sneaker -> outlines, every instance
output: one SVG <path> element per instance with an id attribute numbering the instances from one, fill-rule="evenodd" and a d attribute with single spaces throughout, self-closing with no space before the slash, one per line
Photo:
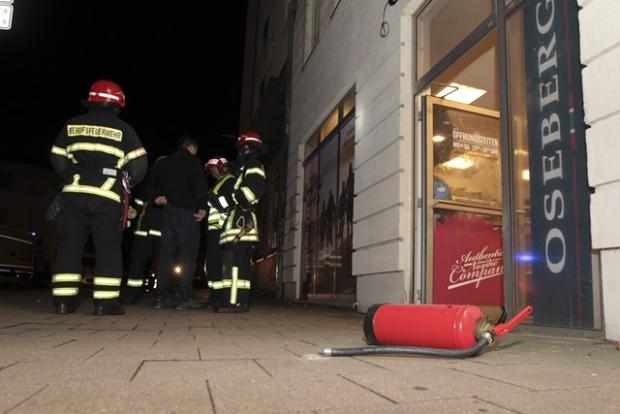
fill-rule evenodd
<path id="1" fill-rule="evenodd" d="M 175 310 L 180 311 L 202 309 L 205 307 L 205 303 L 199 302 L 193 299 L 189 300 L 191 301 L 184 302 L 180 302 L 175 308 Z"/>
<path id="2" fill-rule="evenodd" d="M 156 301 L 154 308 L 156 310 L 161 310 L 174 307 L 170 299 L 168 298 L 164 298 L 158 297 L 157 296 Z"/>

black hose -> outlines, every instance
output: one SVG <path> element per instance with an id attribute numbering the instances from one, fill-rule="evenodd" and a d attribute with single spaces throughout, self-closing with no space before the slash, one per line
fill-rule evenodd
<path id="1" fill-rule="evenodd" d="M 487 345 L 493 342 L 494 335 L 489 332 L 485 332 L 481 336 L 476 345 L 466 349 L 457 349 L 459 350 L 417 347 L 399 346 L 375 346 L 351 348 L 325 348 L 319 353 L 324 356 L 352 356 L 361 355 L 384 354 L 410 354 L 428 356 L 444 357 L 449 358 L 466 358 L 476 355 Z"/>

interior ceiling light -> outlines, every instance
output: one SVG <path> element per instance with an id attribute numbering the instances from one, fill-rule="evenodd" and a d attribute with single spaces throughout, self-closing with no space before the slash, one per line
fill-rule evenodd
<path id="1" fill-rule="evenodd" d="M 469 104 L 475 101 L 482 96 L 487 92 L 486 90 L 464 85 L 454 82 L 453 82 L 441 89 L 435 96 L 460 103 Z"/>
<path id="2" fill-rule="evenodd" d="M 434 135 L 432 139 L 434 143 L 440 143 L 444 141 L 446 139 L 445 136 L 441 135 L 437 134 L 439 135 Z"/>
<path id="3" fill-rule="evenodd" d="M 443 165 L 449 168 L 459 169 L 463 170 L 472 167 L 474 163 L 473 160 L 470 159 L 463 156 L 459 156 L 452 159 L 444 163 Z"/>

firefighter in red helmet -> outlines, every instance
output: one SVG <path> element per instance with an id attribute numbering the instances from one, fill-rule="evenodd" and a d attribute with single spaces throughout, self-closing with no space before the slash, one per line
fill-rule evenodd
<path id="1" fill-rule="evenodd" d="M 238 155 L 235 174 L 236 178 L 231 198 L 232 202 L 224 222 L 220 237 L 220 245 L 223 249 L 223 278 L 221 283 L 214 283 L 213 288 L 220 292 L 215 296 L 220 300 L 214 306 L 214 311 L 231 312 L 245 312 L 249 310 L 249 305 L 251 286 L 251 260 L 254 245 L 259 241 L 258 221 L 255 210 L 265 190 L 266 184 L 264 167 L 258 157 L 263 148 L 263 143 L 260 135 L 254 132 L 245 132 L 238 136 L 236 144 Z"/>
<path id="2" fill-rule="evenodd" d="M 219 156 L 215 156 L 208 160 L 204 167 L 208 174 L 214 178 L 215 183 L 209 193 L 208 202 L 209 209 L 207 227 L 207 281 L 209 290 L 209 298 L 207 304 L 210 306 L 220 301 L 215 297 L 221 290 L 213 290 L 213 284 L 222 282 L 222 252 L 219 245 L 222 226 L 226 216 L 226 207 L 233 204 L 232 195 L 234 188 L 234 176 L 230 171 L 230 164 L 226 158 Z"/>
<path id="3" fill-rule="evenodd" d="M 53 213 L 48 218 L 53 220 L 60 237 L 56 259 L 53 267 L 52 290 L 55 313 L 65 314 L 75 312 L 81 277 L 83 248 L 91 234 L 95 246 L 96 258 L 93 294 L 95 315 L 114 315 L 123 314 L 124 310 L 119 301 L 122 272 L 121 242 L 123 226 L 123 201 L 130 187 L 140 182 L 147 171 L 146 152 L 133 128 L 118 116 L 125 103 L 125 95 L 117 84 L 108 80 L 99 80 L 92 84 L 87 99 L 82 103 L 88 108 L 88 112 L 69 119 L 61 130 L 51 150 L 51 164 L 65 182 Z"/>

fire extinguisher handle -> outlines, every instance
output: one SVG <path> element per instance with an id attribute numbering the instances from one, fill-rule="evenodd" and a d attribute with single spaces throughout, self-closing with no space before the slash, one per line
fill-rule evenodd
<path id="1" fill-rule="evenodd" d="M 528 306 L 511 319 L 508 322 L 496 325 L 493 330 L 495 336 L 502 336 L 511 331 L 524 320 L 533 312 L 533 306 Z"/>

